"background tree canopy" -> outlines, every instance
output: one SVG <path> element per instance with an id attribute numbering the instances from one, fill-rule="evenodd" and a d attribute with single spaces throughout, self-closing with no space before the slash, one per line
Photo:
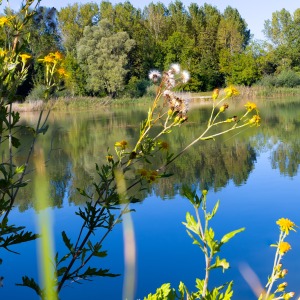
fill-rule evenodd
<path id="1" fill-rule="evenodd" d="M 65 81 L 65 89 L 62 93 L 66 96 L 87 95 L 116 97 L 125 95 L 140 96 L 146 91 L 149 70 L 154 69 L 164 70 L 172 63 L 178 63 L 191 72 L 191 81 L 180 88 L 187 91 L 205 91 L 228 84 L 244 85 L 248 86 L 258 83 L 279 86 L 288 86 L 289 82 L 293 82 L 292 86 L 298 86 L 300 58 L 300 9 L 296 10 L 293 14 L 284 9 L 274 12 L 271 20 L 266 20 L 264 31 L 267 41 L 255 41 L 251 39 L 251 33 L 245 21 L 236 8 L 229 6 L 222 13 L 217 7 L 207 4 L 200 6 L 196 3 L 192 3 L 186 8 L 181 1 L 177 0 L 166 6 L 162 3 L 151 3 L 142 9 L 137 9 L 128 1 L 114 5 L 108 1 L 103 1 L 99 4 L 93 3 L 68 5 L 59 11 L 53 8 L 40 7 L 34 21 L 27 25 L 35 42 L 27 50 L 33 57 L 33 66 L 29 79 L 19 92 L 24 97 L 41 82 L 41 73 L 36 63 L 37 59 L 49 52 L 63 51 L 65 56 L 65 66 L 68 72 L 68 76 Z M 4 36 L 11 33 L 0 27 L 0 46 L 5 49 Z"/>

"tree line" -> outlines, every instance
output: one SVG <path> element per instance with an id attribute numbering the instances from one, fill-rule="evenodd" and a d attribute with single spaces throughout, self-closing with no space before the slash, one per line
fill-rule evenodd
<path id="1" fill-rule="evenodd" d="M 55 8 L 39 7 L 33 19 L 26 25 L 32 40 L 26 51 L 32 55 L 30 74 L 29 78 L 20 88 L 18 93 L 24 97 L 28 94 L 40 96 L 44 78 L 43 66 L 37 61 L 49 53 L 58 51 L 64 54 L 64 65 L 67 75 L 62 83 L 60 94 L 68 96 L 121 96 L 138 97 L 144 95 L 149 84 L 148 74 L 151 69 L 165 70 L 172 63 L 178 63 L 191 74 L 191 80 L 178 88 L 185 91 L 207 91 L 230 84 L 250 86 L 258 82 L 272 86 L 300 86 L 299 66 L 300 56 L 300 8 L 292 14 L 285 9 L 272 13 L 272 20 L 266 20 L 264 30 L 266 41 L 254 41 L 247 24 L 237 9 L 229 6 L 221 13 L 217 7 L 205 3 L 201 6 L 195 3 L 185 7 L 181 1 L 177 0 L 166 6 L 159 2 L 157 4 L 151 3 L 142 9 L 135 8 L 129 1 L 113 5 L 108 1 L 102 1 L 99 5 L 95 3 L 80 4 L 76 3 L 57 10 Z M 5 35 L 9 34 L 0 25 L 0 47 L 5 50 Z M 7 8 L 4 13 L 9 16 L 13 12 Z"/>

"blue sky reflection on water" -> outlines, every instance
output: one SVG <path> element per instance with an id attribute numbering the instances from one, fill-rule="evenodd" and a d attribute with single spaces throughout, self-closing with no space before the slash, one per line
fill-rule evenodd
<path id="1" fill-rule="evenodd" d="M 250 174 L 246 184 L 238 187 L 231 182 L 217 193 L 210 191 L 208 195 L 208 205 L 213 205 L 219 198 L 221 202 L 219 211 L 212 223 L 216 236 L 220 238 L 227 232 L 242 227 L 246 227 L 246 231 L 238 235 L 224 246 L 221 256 L 226 258 L 231 264 L 231 269 L 224 273 L 215 270 L 212 276 L 212 284 L 220 284 L 234 278 L 234 299 L 256 299 L 245 281 L 240 274 L 239 267 L 245 263 L 250 266 L 264 284 L 272 267 L 275 249 L 268 246 L 278 240 L 278 229 L 275 223 L 278 218 L 287 217 L 300 225 L 299 208 L 299 174 L 293 178 L 282 176 L 277 169 L 272 169 L 268 151 L 258 155 L 254 170 Z M 177 288 L 180 280 L 184 281 L 191 290 L 193 290 L 195 278 L 203 276 L 203 258 L 196 245 L 192 245 L 183 225 L 186 211 L 192 212 L 192 208 L 187 200 L 178 195 L 174 199 L 163 201 L 152 194 L 141 204 L 131 205 L 137 210 L 132 215 L 134 223 L 137 246 L 137 286 L 136 299 L 141 299 L 165 282 L 171 282 L 172 286 Z M 5 277 L 4 287 L 0 289 L 0 299 L 17 299 L 30 300 L 37 299 L 32 291 L 23 287 L 17 287 L 13 284 L 20 281 L 23 274 L 37 279 L 36 244 L 33 242 L 22 245 L 21 255 L 16 255 L 9 253 L 4 253 L 3 262 L 0 272 Z M 61 295 L 61 299 L 86 299 L 98 296 L 97 299 L 118 300 L 122 299 L 122 288 L 123 276 L 116 278 L 97 278 L 91 282 L 86 282 L 80 285 L 72 283 L 65 287 Z M 104 268 L 110 268 L 110 272 L 123 273 L 123 253 L 122 228 L 120 225 L 109 237 L 106 241 L 103 249 L 108 249 L 108 257 L 94 261 Z M 282 264 L 290 271 L 285 279 L 289 282 L 288 291 L 296 291 L 296 296 L 300 297 L 300 260 L 298 259 L 300 247 L 299 233 L 292 232 L 287 240 L 292 244 L 292 251 L 285 256 Z M 55 208 L 52 212 L 56 237 L 56 247 L 64 249 L 60 237 L 61 226 L 69 235 L 74 236 L 79 227 L 74 214 L 76 207 L 65 202 L 62 209 Z M 15 210 L 12 214 L 12 222 L 19 224 L 26 224 L 28 230 L 35 230 L 35 211 L 31 209 L 21 213 Z"/>

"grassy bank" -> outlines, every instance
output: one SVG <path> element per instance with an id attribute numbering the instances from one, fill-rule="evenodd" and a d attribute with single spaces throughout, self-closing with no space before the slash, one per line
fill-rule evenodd
<path id="1" fill-rule="evenodd" d="M 65 98 L 51 99 L 46 102 L 42 100 L 27 101 L 23 103 L 13 103 L 13 109 L 20 112 L 25 111 L 29 111 L 54 110 L 87 110 L 91 109 L 95 110 L 104 106 L 111 106 L 122 105 L 126 104 L 131 103 L 142 105 L 151 103 L 153 99 L 149 97 L 145 97 L 137 99 L 113 99 L 108 97 L 104 98 L 90 97 L 73 97 L 71 98 Z"/>
<path id="2" fill-rule="evenodd" d="M 42 100 L 31 101 L 27 101 L 23 103 L 14 103 L 13 107 L 15 111 L 27 111 L 56 110 L 87 110 L 91 109 L 95 110 L 104 106 L 120 106 L 134 103 L 136 105 L 149 105 L 153 101 L 153 97 L 146 96 L 139 98 L 127 98 L 113 99 L 109 97 L 102 98 L 92 97 L 80 97 L 64 98 L 52 99 L 46 102 Z M 294 88 L 263 87 L 261 86 L 246 87 L 240 86 L 238 89 L 240 93 L 240 97 L 249 98 L 275 98 L 289 96 L 300 96 L 300 87 Z M 202 99 L 207 100 L 213 92 L 190 93 L 192 99 Z"/>

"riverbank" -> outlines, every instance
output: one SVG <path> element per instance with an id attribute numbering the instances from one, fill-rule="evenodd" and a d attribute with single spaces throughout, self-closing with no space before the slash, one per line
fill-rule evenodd
<path id="1" fill-rule="evenodd" d="M 131 104 L 138 105 L 148 105 L 153 102 L 153 97 L 149 96 L 144 96 L 144 97 L 132 99 L 128 98 L 115 99 L 108 97 L 103 98 L 91 97 L 76 97 L 51 99 L 46 102 L 42 100 L 27 101 L 23 103 L 13 103 L 13 110 L 21 112 L 30 111 L 53 110 L 97 110 L 104 106 L 118 106 Z M 296 88 L 276 88 L 274 87 L 270 88 L 258 86 L 252 87 L 237 87 L 240 93 L 240 97 L 249 99 L 272 98 L 277 98 L 289 96 L 300 96 L 300 87 Z M 197 93 L 186 93 L 191 100 L 191 103 L 203 103 L 208 102 L 211 98 L 212 92 L 201 92 Z"/>

